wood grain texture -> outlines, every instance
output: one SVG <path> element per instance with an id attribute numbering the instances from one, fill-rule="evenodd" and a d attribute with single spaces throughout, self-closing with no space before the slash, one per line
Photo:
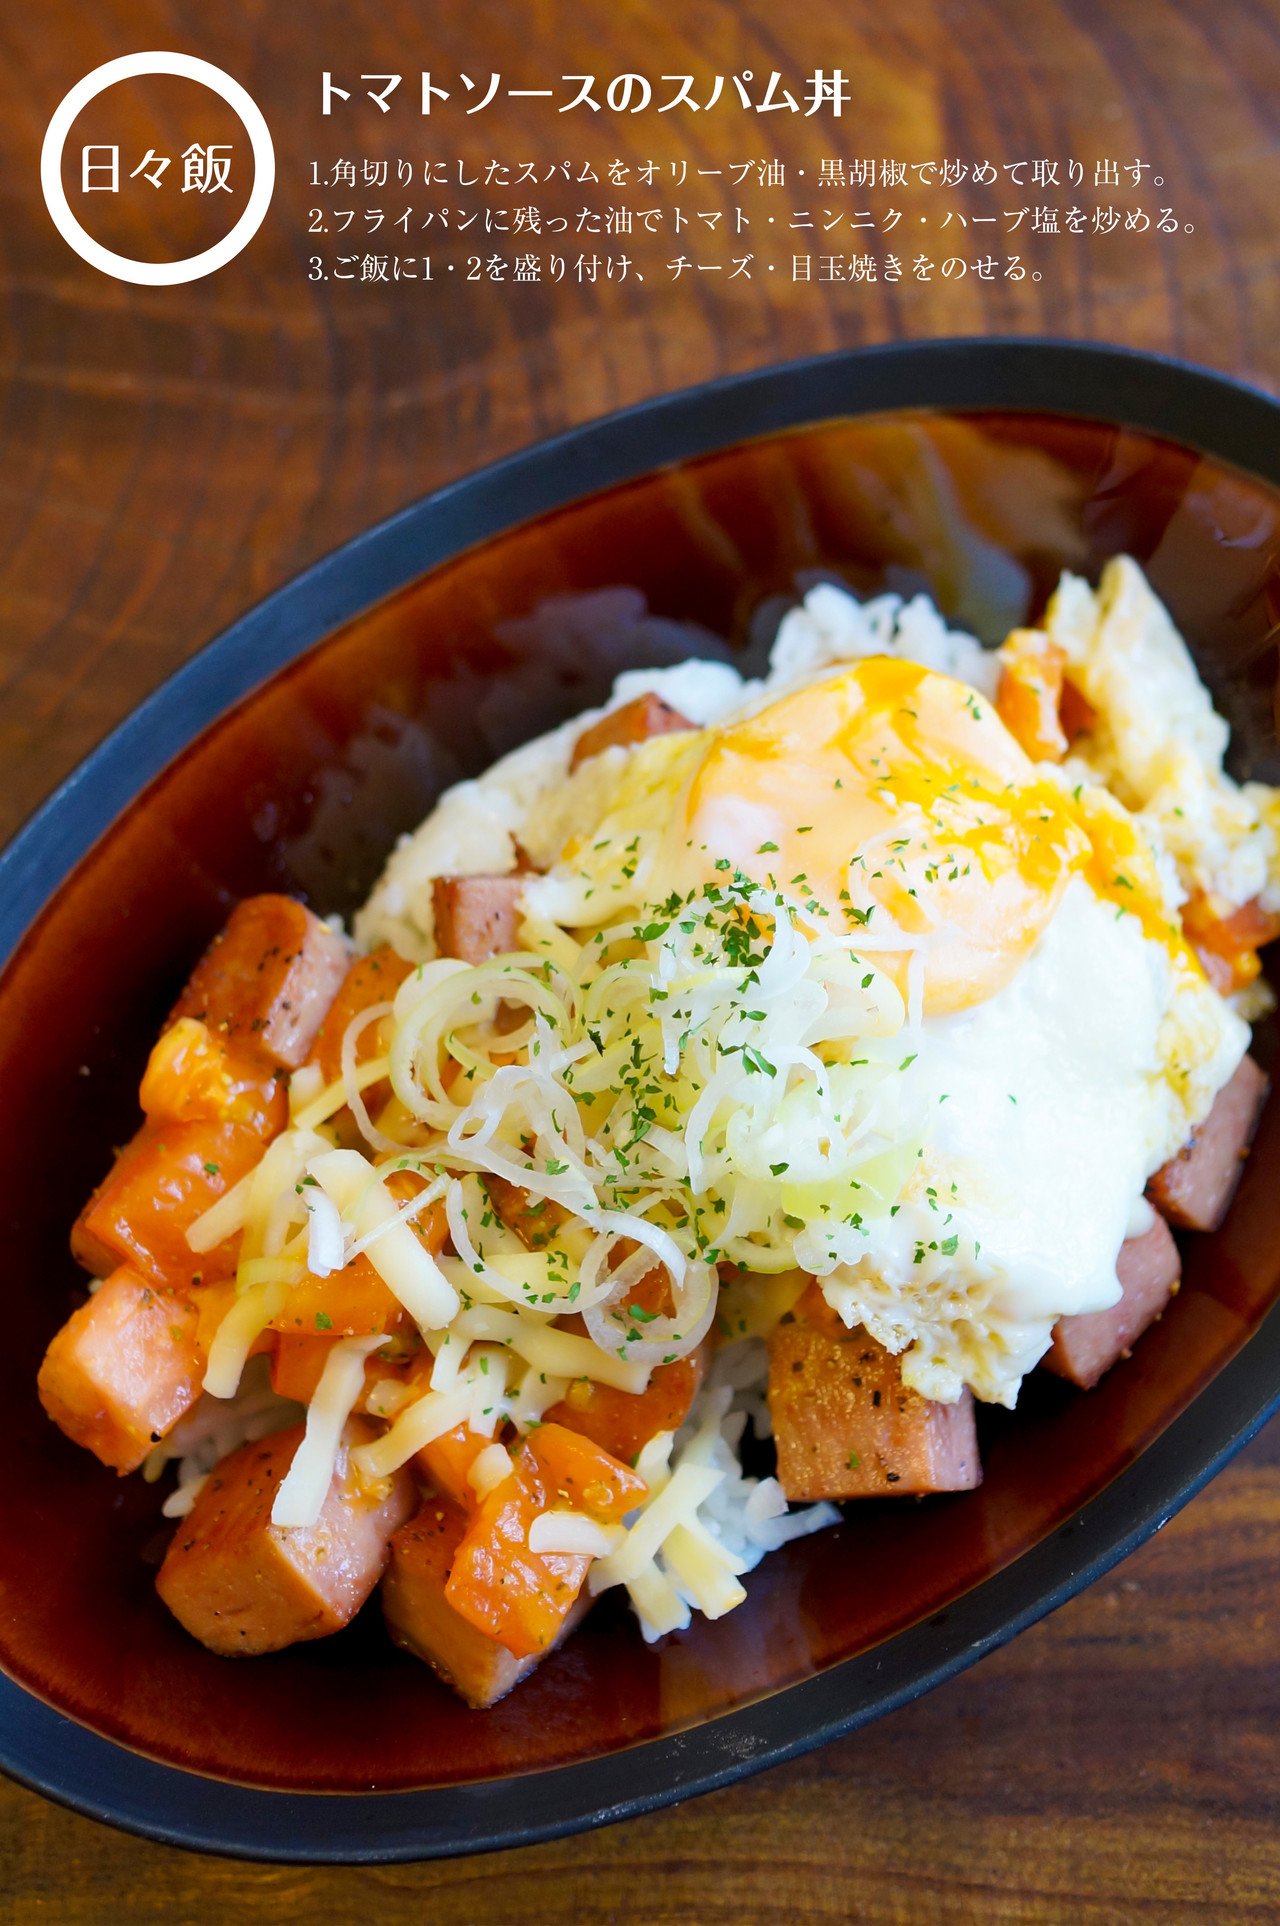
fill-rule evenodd
<path id="1" fill-rule="evenodd" d="M 1 20 L 0 321 L 0 833 L 7 833 L 113 723 L 227 620 L 319 554 L 425 489 L 556 429 L 705 376 L 867 340 L 994 330 L 1067 333 L 1169 351 L 1280 388 L 1280 7 L 1275 0 L 930 0 L 897 9 L 869 0 L 785 12 L 764 0 L 613 4 L 608 0 L 445 0 L 428 10 L 405 0 L 251 0 L 217 12 L 178 0 L 45 0 Z M 1113 1578 L 961 1679 L 859 1736 L 720 1795 L 578 1840 L 443 1866 L 326 1873 L 206 1861 L 106 1832 L 11 1786 L 0 1791 L 3 1915 L 16 1921 L 499 1921 L 1080 1921 L 1273 1919 L 1280 1908 L 1280 1697 L 1274 1628 L 1280 1596 L 1280 1445 L 1273 1431 Z M 307 282 L 307 165 L 314 156 L 405 151 L 477 158 L 678 156 L 709 168 L 761 152 L 814 171 L 823 156 L 1147 156 L 1194 234 L 1173 241 L 1044 239 L 1028 249 L 1042 282 L 804 287 L 776 275 L 730 285 L 542 286 L 530 300 L 498 287 L 427 297 L 422 289 Z M 104 280 L 72 257 L 49 225 L 35 185 L 42 128 L 64 90 L 100 60 L 141 46 L 184 48 L 242 78 L 269 116 L 281 170 L 273 214 L 250 250 L 215 279 L 172 291 L 135 290 Z M 703 73 L 844 66 L 855 87 L 841 130 L 821 118 L 745 125 L 734 115 L 555 124 L 541 102 L 507 102 L 498 118 L 378 129 L 371 112 L 340 138 L 318 115 L 319 70 L 503 71 L 527 86 L 564 71 L 678 73 L 692 63 Z M 120 123 L 140 134 L 161 123 L 174 144 L 207 135 L 170 97 Z"/>

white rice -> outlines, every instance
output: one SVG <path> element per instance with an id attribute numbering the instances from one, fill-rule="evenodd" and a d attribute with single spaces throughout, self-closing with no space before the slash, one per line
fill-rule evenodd
<path id="1" fill-rule="evenodd" d="M 214 1466 L 244 1445 L 303 1421 L 305 1408 L 276 1394 L 271 1386 L 268 1357 L 258 1356 L 248 1362 L 235 1397 L 223 1400 L 204 1393 L 161 1443 L 147 1457 L 142 1471 L 149 1482 L 159 1478 L 171 1462 L 177 1465 L 177 1484 L 162 1506 L 164 1517 L 181 1518 L 189 1512 Z"/>

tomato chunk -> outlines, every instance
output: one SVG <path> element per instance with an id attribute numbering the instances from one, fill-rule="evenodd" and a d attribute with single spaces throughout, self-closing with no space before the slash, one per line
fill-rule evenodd
<path id="1" fill-rule="evenodd" d="M 304 1404 L 308 1404 L 314 1395 L 337 1338 L 326 1336 L 317 1336 L 300 1333 L 281 1333 L 272 1342 L 270 1369 L 272 1389 L 280 1396 Z"/>
<path id="2" fill-rule="evenodd" d="M 213 1251 L 198 1256 L 188 1246 L 185 1235 L 198 1217 L 257 1164 L 262 1154 L 262 1139 L 243 1125 L 205 1121 L 146 1126 L 119 1155 L 111 1171 L 91 1197 L 72 1231 L 72 1251 L 79 1263 L 101 1277 L 125 1262 L 135 1265 L 152 1283 L 184 1289 L 202 1280 L 230 1275 L 235 1266 L 236 1241 L 233 1237 Z"/>
<path id="3" fill-rule="evenodd" d="M 643 1478 L 589 1438 L 553 1422 L 544 1422 L 530 1434 L 525 1447 L 541 1469 L 550 1507 L 584 1512 L 603 1523 L 617 1523 L 646 1496 L 648 1488 Z"/>
<path id="4" fill-rule="evenodd" d="M 408 1324 L 407 1314 L 366 1256 L 362 1253 L 343 1269 L 320 1277 L 308 1272 L 288 1290 L 281 1308 L 272 1316 L 269 1327 L 278 1332 L 328 1337 L 354 1337 L 401 1330 Z"/>
<path id="5" fill-rule="evenodd" d="M 140 1090 L 141 1108 L 153 1124 L 167 1124 L 200 1121 L 229 1122 L 246 1127 L 265 1142 L 279 1134 L 288 1119 L 288 1097 L 283 1075 L 265 1056 L 248 1046 L 232 1044 L 196 1018 L 180 1018 L 162 1034 L 149 1059 Z"/>
<path id="6" fill-rule="evenodd" d="M 448 1604 L 474 1627 L 500 1643 L 517 1659 L 543 1654 L 555 1641 L 582 1587 L 591 1560 L 585 1555 L 537 1554 L 528 1550 L 528 1531 L 534 1519 L 549 1507 L 540 1467 L 528 1451 L 518 1453 L 515 1472 L 482 1501 L 458 1547 L 446 1587 Z"/>
<path id="7" fill-rule="evenodd" d="M 1183 931 L 1197 954 L 1213 986 L 1226 996 L 1245 987 L 1256 979 L 1261 970 L 1260 949 L 1280 936 L 1280 914 L 1263 910 L 1256 898 L 1236 908 L 1196 891 L 1182 908 Z"/>
<path id="8" fill-rule="evenodd" d="M 464 1423 L 424 1446 L 416 1455 L 414 1462 L 437 1489 L 465 1511 L 471 1511 L 478 1503 L 477 1493 L 469 1482 L 468 1475 L 476 1459 L 494 1440 L 476 1434 Z"/>
<path id="9" fill-rule="evenodd" d="M 47 1413 L 69 1437 L 122 1474 L 138 1468 L 154 1444 L 168 1433 L 198 1397 L 204 1364 L 197 1340 L 197 1313 L 189 1297 L 156 1285 L 133 1268 L 121 1266 L 70 1318 L 50 1343 L 38 1376 L 39 1396 Z"/>
<path id="10" fill-rule="evenodd" d="M 563 1399 L 547 1409 L 546 1420 L 579 1433 L 599 1445 L 616 1459 L 629 1463 L 658 1432 L 676 1430 L 685 1419 L 704 1376 L 709 1356 L 709 1345 L 705 1343 L 691 1355 L 654 1368 L 645 1391 L 634 1395 L 587 1378 L 572 1381 Z"/>
<path id="11" fill-rule="evenodd" d="M 1019 744 L 1034 761 L 1060 761 L 1067 754 L 1068 740 L 1059 715 L 1064 683 L 1065 652 L 1039 630 L 1015 630 L 999 650 L 1001 669 L 996 704 L 998 713 Z"/>
<path id="12" fill-rule="evenodd" d="M 1097 727 L 1100 719 L 1098 713 L 1078 685 L 1068 677 L 1064 677 L 1059 703 L 1059 715 L 1062 729 L 1069 745 L 1073 745 L 1079 737 L 1093 732 Z"/>
<path id="13" fill-rule="evenodd" d="M 192 1287 L 189 1293 L 197 1313 L 196 1342 L 203 1364 L 207 1364 L 210 1348 L 219 1326 L 237 1298 L 234 1276 L 228 1275 Z M 270 1352 L 274 1341 L 272 1332 L 264 1331 L 250 1348 L 249 1357 Z"/>
<path id="14" fill-rule="evenodd" d="M 361 1336 L 410 1330 L 411 1321 L 364 1251 L 342 1268 L 321 1277 L 308 1272 L 288 1291 L 280 1308 L 270 1320 L 272 1330 L 331 1336 Z M 425 1248 L 435 1256 L 443 1247 L 448 1231 L 443 1203 L 438 1202 L 425 1208 L 419 1217 L 410 1220 L 410 1227 Z M 394 1171 L 385 1180 L 386 1188 L 401 1205 L 425 1188 L 423 1180 L 413 1171 Z"/>
<path id="15" fill-rule="evenodd" d="M 280 1396 L 305 1404 L 311 1402 L 339 1335 L 313 1335 L 300 1332 L 272 1333 L 265 1341 L 270 1347 L 270 1369 L 272 1388 Z M 362 1402 L 374 1385 L 386 1379 L 403 1377 L 407 1366 L 399 1342 L 392 1342 L 385 1351 L 374 1352 L 365 1362 L 365 1389 L 357 1408 L 363 1408 Z"/>
<path id="16" fill-rule="evenodd" d="M 545 1652 L 556 1640 L 580 1592 L 591 1560 L 584 1554 L 533 1553 L 528 1546 L 529 1529 L 536 1517 L 551 1509 L 581 1510 L 602 1521 L 616 1519 L 637 1503 L 647 1490 L 643 1480 L 588 1441 L 552 1424 L 539 1427 L 516 1454 L 512 1475 L 484 1499 L 460 1542 L 446 1588 L 447 1602 L 468 1622 L 504 1646 L 517 1659 Z"/>
<path id="17" fill-rule="evenodd" d="M 381 1003 L 392 1001 L 398 988 L 415 967 L 385 943 L 353 961 L 313 1043 L 308 1061 L 320 1067 L 326 1084 L 336 1081 L 342 1073 L 341 1052 L 344 1034 L 355 1017 Z M 357 1062 L 363 1062 L 378 1054 L 377 1027 L 372 1022 L 357 1040 Z M 366 1093 L 366 1099 L 376 1108 L 376 1100 Z"/>

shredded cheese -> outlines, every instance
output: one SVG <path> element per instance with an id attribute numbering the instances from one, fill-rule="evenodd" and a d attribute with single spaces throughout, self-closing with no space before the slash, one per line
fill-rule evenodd
<path id="1" fill-rule="evenodd" d="M 595 1558 L 602 1557 L 617 1547 L 622 1534 L 620 1526 L 609 1529 L 587 1515 L 569 1510 L 554 1509 L 537 1515 L 530 1524 L 527 1543 L 530 1551 L 539 1554 L 584 1555 Z"/>
<path id="2" fill-rule="evenodd" d="M 339 1077 L 310 1098 L 297 1113 L 294 1119 L 296 1127 L 313 1130 L 327 1122 L 349 1102 L 348 1084 L 344 1077 Z M 384 1056 L 365 1062 L 355 1071 L 353 1079 L 355 1088 L 362 1091 L 386 1077 L 388 1072 L 388 1059 Z"/>
<path id="3" fill-rule="evenodd" d="M 197 1218 L 187 1231 L 187 1242 L 193 1253 L 203 1255 L 215 1249 L 228 1238 L 243 1229 L 254 1173 L 250 1172 L 224 1193 L 219 1199 Z"/>
<path id="4" fill-rule="evenodd" d="M 695 1514 L 698 1506 L 723 1480 L 725 1473 L 713 1467 L 683 1463 L 676 1468 L 667 1484 L 640 1512 L 617 1551 L 595 1563 L 588 1579 L 593 1596 L 615 1585 L 630 1583 L 663 1547 L 669 1532 Z"/>
<path id="5" fill-rule="evenodd" d="M 277 1488 L 271 1514 L 273 1526 L 305 1529 L 317 1523 L 335 1474 L 343 1432 L 363 1388 L 366 1360 L 387 1341 L 384 1335 L 340 1340 L 334 1343 L 307 1411 L 305 1435 L 291 1462 L 290 1469 Z"/>
<path id="6" fill-rule="evenodd" d="M 733 1609 L 745 1599 L 746 1593 L 738 1577 L 746 1567 L 713 1539 L 696 1516 L 673 1527 L 663 1542 L 662 1554 L 665 1567 L 706 1617 L 714 1619 Z"/>
<path id="7" fill-rule="evenodd" d="M 553 1328 L 547 1321 L 524 1312 L 476 1305 L 456 1318 L 453 1329 L 459 1338 L 486 1339 L 505 1344 L 538 1370 L 565 1379 L 588 1377 L 633 1394 L 644 1391 L 649 1377 L 646 1366 L 625 1363 L 608 1353 L 602 1353 L 588 1338 Z"/>
<path id="8" fill-rule="evenodd" d="M 357 1238 L 365 1239 L 368 1259 L 400 1303 L 425 1331 L 449 1325 L 459 1309 L 458 1296 L 436 1263 L 400 1216 L 396 1205 L 376 1169 L 355 1150 L 330 1150 L 311 1159 L 306 1169 L 352 1227 Z"/>
<path id="9" fill-rule="evenodd" d="M 407 1462 L 426 1445 L 470 1419 L 474 1404 L 474 1388 L 467 1384 L 447 1393 L 429 1392 L 399 1412 L 389 1430 L 380 1438 L 357 1447 L 351 1453 L 351 1461 L 368 1477 L 386 1477 Z"/>
<path id="10" fill-rule="evenodd" d="M 467 1481 L 481 1501 L 513 1474 L 514 1466 L 510 1454 L 501 1443 L 492 1443 L 478 1453 L 468 1470 Z"/>
<path id="11" fill-rule="evenodd" d="M 284 1287 L 279 1284 L 263 1283 L 253 1287 L 238 1297 L 220 1323 L 211 1342 L 202 1388 L 212 1396 L 228 1400 L 235 1396 L 245 1364 L 253 1347 L 283 1302 Z"/>

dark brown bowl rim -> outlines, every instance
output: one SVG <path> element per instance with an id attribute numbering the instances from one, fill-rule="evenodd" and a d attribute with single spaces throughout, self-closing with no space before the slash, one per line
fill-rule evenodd
<path id="1" fill-rule="evenodd" d="M 0 855 L 0 968 L 82 857 L 154 776 L 232 705 L 335 630 L 439 564 L 523 522 L 650 472 L 764 435 L 846 417 L 924 409 L 1069 414 L 1148 431 L 1280 485 L 1280 403 L 1242 383 L 1171 359 L 1104 345 L 1015 337 L 897 343 L 827 355 L 733 376 L 635 406 L 517 453 L 429 495 L 333 552 L 240 618 L 149 697 L 62 783 Z M 260 1789 L 199 1775 L 120 1747 L 0 1675 L 0 1764 L 14 1779 L 89 1816 L 178 1846 L 268 1861 L 358 1863 L 416 1860 L 528 1844 L 642 1813 L 727 1784 L 849 1732 L 941 1683 L 1078 1593 L 1154 1533 L 1201 1489 L 1280 1406 L 1280 1310 L 1272 1310 L 1246 1344 L 1169 1427 L 1070 1520 L 943 1611 L 816 1675 L 685 1731 L 571 1765 L 451 1787 L 336 1795 Z"/>

